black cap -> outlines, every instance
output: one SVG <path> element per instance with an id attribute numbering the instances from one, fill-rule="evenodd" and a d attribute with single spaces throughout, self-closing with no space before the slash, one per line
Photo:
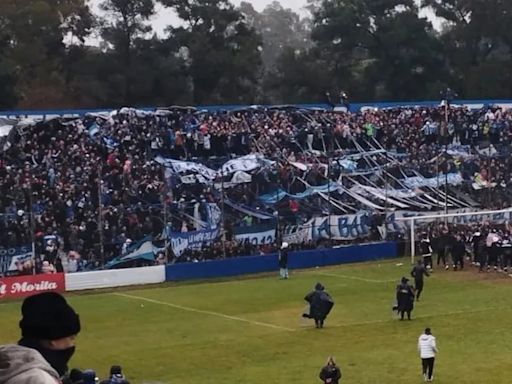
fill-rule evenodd
<path id="1" fill-rule="evenodd" d="M 117 365 L 112 365 L 110 369 L 110 374 L 113 375 L 120 375 L 122 374 L 122 370 L 121 366 Z"/>
<path id="2" fill-rule="evenodd" d="M 36 340 L 55 340 L 78 334 L 81 328 L 78 314 L 74 310 L 66 301 L 62 295 L 54 292 L 46 292 L 26 298 L 22 305 L 22 318 L 19 324 L 24 338 Z"/>

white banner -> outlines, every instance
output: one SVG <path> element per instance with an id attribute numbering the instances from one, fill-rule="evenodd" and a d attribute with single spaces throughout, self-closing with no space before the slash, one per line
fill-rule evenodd
<path id="1" fill-rule="evenodd" d="M 155 158 L 155 161 L 164 166 L 171 169 L 175 173 L 182 174 L 195 173 L 200 175 L 209 180 L 215 180 L 217 173 L 213 170 L 199 163 L 190 162 L 171 159 L 159 156 Z"/>
<path id="2" fill-rule="evenodd" d="M 460 185 L 463 181 L 461 174 L 457 173 L 450 173 L 447 177 L 443 174 L 438 177 L 429 178 L 425 178 L 420 176 L 410 177 L 403 179 L 404 184 L 409 188 L 414 188 L 427 186 L 430 187 L 437 188 L 438 184 L 444 185 L 447 178 L 448 184 L 453 185 Z"/>
<path id="3" fill-rule="evenodd" d="M 223 175 L 228 175 L 234 173 L 238 171 L 249 172 L 254 170 L 264 165 L 271 165 L 275 163 L 275 162 L 266 159 L 260 154 L 252 154 L 231 160 L 224 164 L 219 172 Z"/>
<path id="4" fill-rule="evenodd" d="M 466 225 L 485 222 L 486 221 L 496 224 L 504 224 L 507 222 L 512 222 L 512 210 L 508 212 L 490 215 L 482 215 L 477 213 L 481 210 L 471 208 L 465 208 L 461 209 L 456 209 L 448 210 L 448 214 L 467 213 L 475 213 L 474 215 L 464 216 L 459 216 L 444 218 L 417 219 L 415 222 L 416 225 L 426 224 L 438 221 L 446 221 L 451 224 L 460 225 Z M 388 214 L 386 221 L 387 222 L 388 230 L 400 231 L 404 232 L 410 227 L 410 220 L 396 220 L 399 218 L 403 218 L 419 216 L 427 216 L 440 215 L 444 214 L 444 211 L 430 212 L 397 211 Z"/>

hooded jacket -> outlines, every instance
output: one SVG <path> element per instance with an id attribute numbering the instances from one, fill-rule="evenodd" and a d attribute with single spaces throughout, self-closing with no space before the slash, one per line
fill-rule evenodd
<path id="1" fill-rule="evenodd" d="M 43 357 L 39 352 L 33 349 L 16 345 L 5 345 L 0 347 L 0 384 L 57 384 L 61 383 L 58 374 Z"/>
<path id="2" fill-rule="evenodd" d="M 438 352 L 436 344 L 436 340 L 434 336 L 425 334 L 422 334 L 418 340 L 418 351 L 420 355 L 420 358 L 424 359 L 436 357 L 434 355 Z"/>

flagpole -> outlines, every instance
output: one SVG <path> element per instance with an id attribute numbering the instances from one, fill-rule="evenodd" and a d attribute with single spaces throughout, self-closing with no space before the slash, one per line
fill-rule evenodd
<path id="1" fill-rule="evenodd" d="M 226 248 L 225 244 L 226 240 L 225 231 L 225 213 L 224 192 L 224 183 L 223 176 L 224 178 L 223 169 L 221 165 L 221 240 L 223 252 L 223 257 L 225 260 L 226 256 Z"/>
<path id="2" fill-rule="evenodd" d="M 387 240 L 387 224 L 388 204 L 388 180 L 387 163 L 384 169 L 384 173 L 385 193 L 385 202 L 384 221 L 384 239 L 382 240 Z"/>
<path id="3" fill-rule="evenodd" d="M 280 183 L 279 162 L 279 157 L 277 157 L 276 162 L 276 200 L 275 209 L 277 222 L 276 223 L 276 241 L 275 239 L 276 246 L 280 245 L 280 224 L 279 209 L 278 204 L 279 206 L 279 191 Z"/>
<path id="4" fill-rule="evenodd" d="M 167 202 L 168 196 L 168 191 L 167 180 L 165 176 L 165 167 L 162 167 L 163 179 L 163 194 L 162 199 L 164 219 L 164 233 L 165 235 L 164 248 L 166 263 L 170 262 L 169 261 L 169 243 L 167 227 L 168 225 L 168 206 Z"/>
<path id="5" fill-rule="evenodd" d="M 331 178 L 331 160 L 329 154 L 327 157 L 327 170 L 328 190 L 328 213 L 329 231 L 328 236 L 329 234 L 329 246 L 332 247 L 332 238 L 331 217 L 331 192 L 330 188 Z"/>
<path id="6" fill-rule="evenodd" d="M 100 239 L 100 255 L 103 266 L 105 264 L 104 255 L 104 236 L 103 229 L 102 206 L 102 191 L 101 186 L 102 178 L 101 171 L 102 163 L 101 158 L 99 162 L 98 173 L 98 227 Z"/>
<path id="7" fill-rule="evenodd" d="M 35 275 L 36 273 L 35 258 L 36 260 L 36 249 L 35 242 L 36 244 L 35 235 L 35 216 L 33 210 L 33 200 L 32 177 L 32 173 L 29 167 L 29 209 L 28 211 L 30 220 L 30 224 L 32 253 L 32 274 Z"/>

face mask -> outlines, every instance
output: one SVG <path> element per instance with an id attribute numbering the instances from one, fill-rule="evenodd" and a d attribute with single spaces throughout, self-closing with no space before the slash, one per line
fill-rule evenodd
<path id="1" fill-rule="evenodd" d="M 43 348 L 39 348 L 38 350 L 45 359 L 58 373 L 62 377 L 68 370 L 67 364 L 73 355 L 75 351 L 75 346 L 62 350 L 54 350 Z"/>
<path id="2" fill-rule="evenodd" d="M 46 348 L 42 346 L 36 341 L 22 339 L 19 343 L 19 345 L 34 349 L 38 351 L 44 358 L 58 373 L 61 377 L 65 375 L 68 370 L 67 364 L 73 355 L 75 351 L 75 346 L 66 349 L 60 350 L 55 350 Z"/>

